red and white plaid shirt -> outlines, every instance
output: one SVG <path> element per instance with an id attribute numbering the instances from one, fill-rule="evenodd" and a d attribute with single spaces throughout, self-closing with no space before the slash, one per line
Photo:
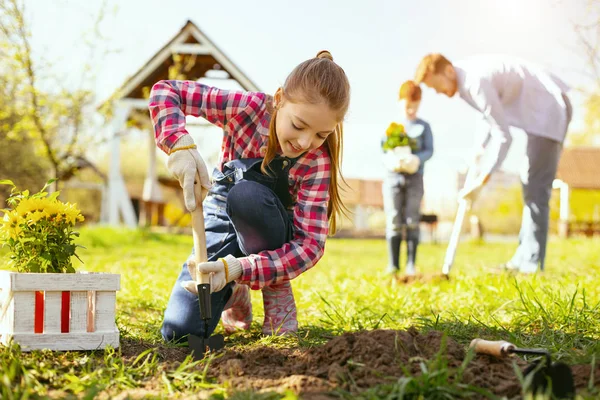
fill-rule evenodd
<path id="1" fill-rule="evenodd" d="M 268 142 L 268 132 L 271 115 L 267 106 L 272 99 L 264 93 L 223 90 L 192 81 L 160 81 L 153 86 L 150 97 L 149 108 L 154 127 L 157 146 L 168 154 L 176 141 L 181 137 L 188 134 L 185 127 L 185 116 L 190 115 L 203 118 L 224 130 L 224 137 L 218 167 L 233 159 L 262 158 Z M 289 172 L 290 192 L 295 200 L 294 215 L 295 234 L 293 239 L 278 249 L 240 258 L 243 271 L 239 282 L 250 284 L 251 288 L 256 289 L 272 284 L 293 279 L 316 264 L 323 254 L 328 230 L 327 206 L 329 198 L 330 170 L 330 159 L 327 148 L 323 145 L 317 149 L 309 151 L 299 158 Z"/>

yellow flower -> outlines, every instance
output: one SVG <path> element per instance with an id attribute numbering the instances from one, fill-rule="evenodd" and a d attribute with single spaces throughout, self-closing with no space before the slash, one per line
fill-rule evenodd
<path id="1" fill-rule="evenodd" d="M 10 228 L 14 228 L 22 223 L 22 219 L 18 214 L 17 212 L 13 210 L 5 214 L 5 218 L 4 218 L 6 225 L 10 227 Z"/>
<path id="2" fill-rule="evenodd" d="M 17 214 L 21 217 L 25 217 L 28 213 L 36 209 L 37 209 L 37 199 L 23 199 L 19 204 L 15 210 Z"/>
<path id="3" fill-rule="evenodd" d="M 60 202 L 56 201 L 52 201 L 48 200 L 44 208 L 45 211 L 49 217 L 60 213 L 61 209 L 61 205 Z"/>
<path id="4" fill-rule="evenodd" d="M 386 136 L 389 137 L 395 134 L 397 135 L 401 135 L 405 132 L 404 127 L 402 124 L 397 124 L 399 123 L 392 122 L 389 126 L 386 131 Z"/>
<path id="5" fill-rule="evenodd" d="M 17 239 L 21 236 L 22 230 L 20 225 L 17 225 L 17 226 L 9 231 L 9 234 L 12 239 Z"/>
<path id="6" fill-rule="evenodd" d="M 53 202 L 47 198 L 28 198 L 22 200 L 19 204 L 16 209 L 17 213 L 24 219 L 29 213 L 37 211 L 46 211 L 50 213 L 52 210 L 53 206 L 52 204 Z"/>
<path id="7" fill-rule="evenodd" d="M 388 137 L 392 135 L 396 128 L 397 124 L 394 122 L 392 122 L 389 126 L 386 131 L 386 136 Z"/>
<path id="8" fill-rule="evenodd" d="M 61 205 L 63 205 L 63 210 L 62 208 L 61 213 L 65 219 L 66 219 L 69 224 L 73 225 L 78 221 L 83 221 L 83 217 L 80 213 L 75 204 L 67 203 Z"/>
<path id="9" fill-rule="evenodd" d="M 47 218 L 49 216 L 46 211 L 34 211 L 28 215 L 27 222 L 30 223 L 36 223 L 43 219 Z"/>
<path id="10" fill-rule="evenodd" d="M 20 226 L 23 221 L 22 219 L 15 210 L 6 212 L 2 221 L 2 225 L 1 229 L 3 237 L 8 237 L 17 238 L 21 232 L 21 228 Z"/>

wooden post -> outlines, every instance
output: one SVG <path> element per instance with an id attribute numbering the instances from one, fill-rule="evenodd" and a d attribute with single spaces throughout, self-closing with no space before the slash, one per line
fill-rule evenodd
<path id="1" fill-rule="evenodd" d="M 558 231 L 559 237 L 564 238 L 568 238 L 570 235 L 570 229 L 569 225 L 570 215 L 570 190 L 569 185 L 565 182 L 556 178 L 553 183 L 553 188 L 559 189 L 559 201 L 560 207 L 559 216 Z"/>
<path id="2" fill-rule="evenodd" d="M 117 102 L 115 106 L 113 119 L 111 124 L 112 136 L 110 143 L 110 162 L 108 188 L 108 221 L 110 225 L 119 225 L 121 215 L 124 222 L 128 227 L 135 227 L 137 222 L 134 213 L 133 207 L 129 196 L 121 173 L 120 158 L 120 141 L 121 135 L 126 129 L 126 123 L 129 116 L 130 108 Z"/>

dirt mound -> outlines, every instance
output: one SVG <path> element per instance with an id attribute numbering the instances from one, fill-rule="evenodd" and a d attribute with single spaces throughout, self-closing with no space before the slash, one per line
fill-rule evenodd
<path id="1" fill-rule="evenodd" d="M 404 369 L 411 375 L 419 375 L 421 370 L 420 363 L 435 359 L 442 347 L 443 333 L 434 331 L 420 335 L 414 328 L 407 331 L 381 330 L 348 333 L 333 339 L 325 345 L 307 350 L 262 348 L 245 351 L 226 351 L 223 356 L 213 362 L 211 373 L 223 381 L 228 380 L 236 389 L 261 389 L 272 390 L 291 389 L 307 398 L 323 397 L 327 391 L 339 388 L 355 392 L 381 384 L 396 382 L 398 378 L 406 375 Z M 485 356 L 478 356 L 467 366 L 461 382 L 489 389 L 494 393 L 510 397 L 520 394 L 520 387 L 513 370 L 512 361 L 495 359 Z M 464 360 L 465 354 L 464 347 L 447 337 L 443 354 L 449 370 L 449 379 L 454 379 L 454 373 Z M 522 367 L 526 364 L 517 359 Z"/>
<path id="2" fill-rule="evenodd" d="M 283 391 L 288 389 L 300 394 L 303 399 L 317 400 L 340 397 L 330 395 L 331 390 L 340 389 L 354 393 L 382 384 L 398 382 L 398 378 L 409 375 L 415 377 L 422 376 L 421 365 L 427 365 L 434 370 L 447 370 L 448 381 L 484 388 L 497 395 L 512 398 L 520 394 L 521 389 L 513 368 L 514 361 L 521 370 L 528 364 L 517 356 L 506 361 L 487 356 L 477 356 L 468 364 L 460 379 L 456 374 L 466 356 L 465 347 L 451 338 L 444 338 L 443 333 L 436 331 L 421 334 L 415 328 L 406 331 L 388 330 L 378 330 L 347 333 L 333 339 L 321 346 L 310 348 L 291 348 L 285 349 L 261 346 L 229 348 L 217 354 L 208 370 L 210 375 L 220 382 L 238 390 L 252 389 L 258 391 Z M 157 351 L 161 359 L 169 363 L 182 362 L 189 354 L 189 348 L 158 347 Z M 154 346 L 131 340 L 123 340 L 121 348 L 124 358 L 132 359 Z M 576 388 L 580 390 L 587 387 L 592 373 L 590 365 L 574 365 L 573 370 Z M 600 386 L 600 365 L 594 372 L 594 386 Z"/>

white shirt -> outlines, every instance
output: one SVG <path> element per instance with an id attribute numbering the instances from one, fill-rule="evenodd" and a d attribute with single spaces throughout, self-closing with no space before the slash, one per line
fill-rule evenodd
<path id="1" fill-rule="evenodd" d="M 517 59 L 505 56 L 489 55 L 480 55 L 453 64 L 457 77 L 458 93 L 465 101 L 484 115 L 491 128 L 488 138 L 484 142 L 491 156 L 484 170 L 489 173 L 498 168 L 505 159 L 512 140 L 509 128 L 511 126 L 523 129 L 527 134 L 544 137 L 563 143 L 567 129 L 567 107 L 562 95 L 569 90 L 569 86 L 552 74 L 533 64 Z"/>

